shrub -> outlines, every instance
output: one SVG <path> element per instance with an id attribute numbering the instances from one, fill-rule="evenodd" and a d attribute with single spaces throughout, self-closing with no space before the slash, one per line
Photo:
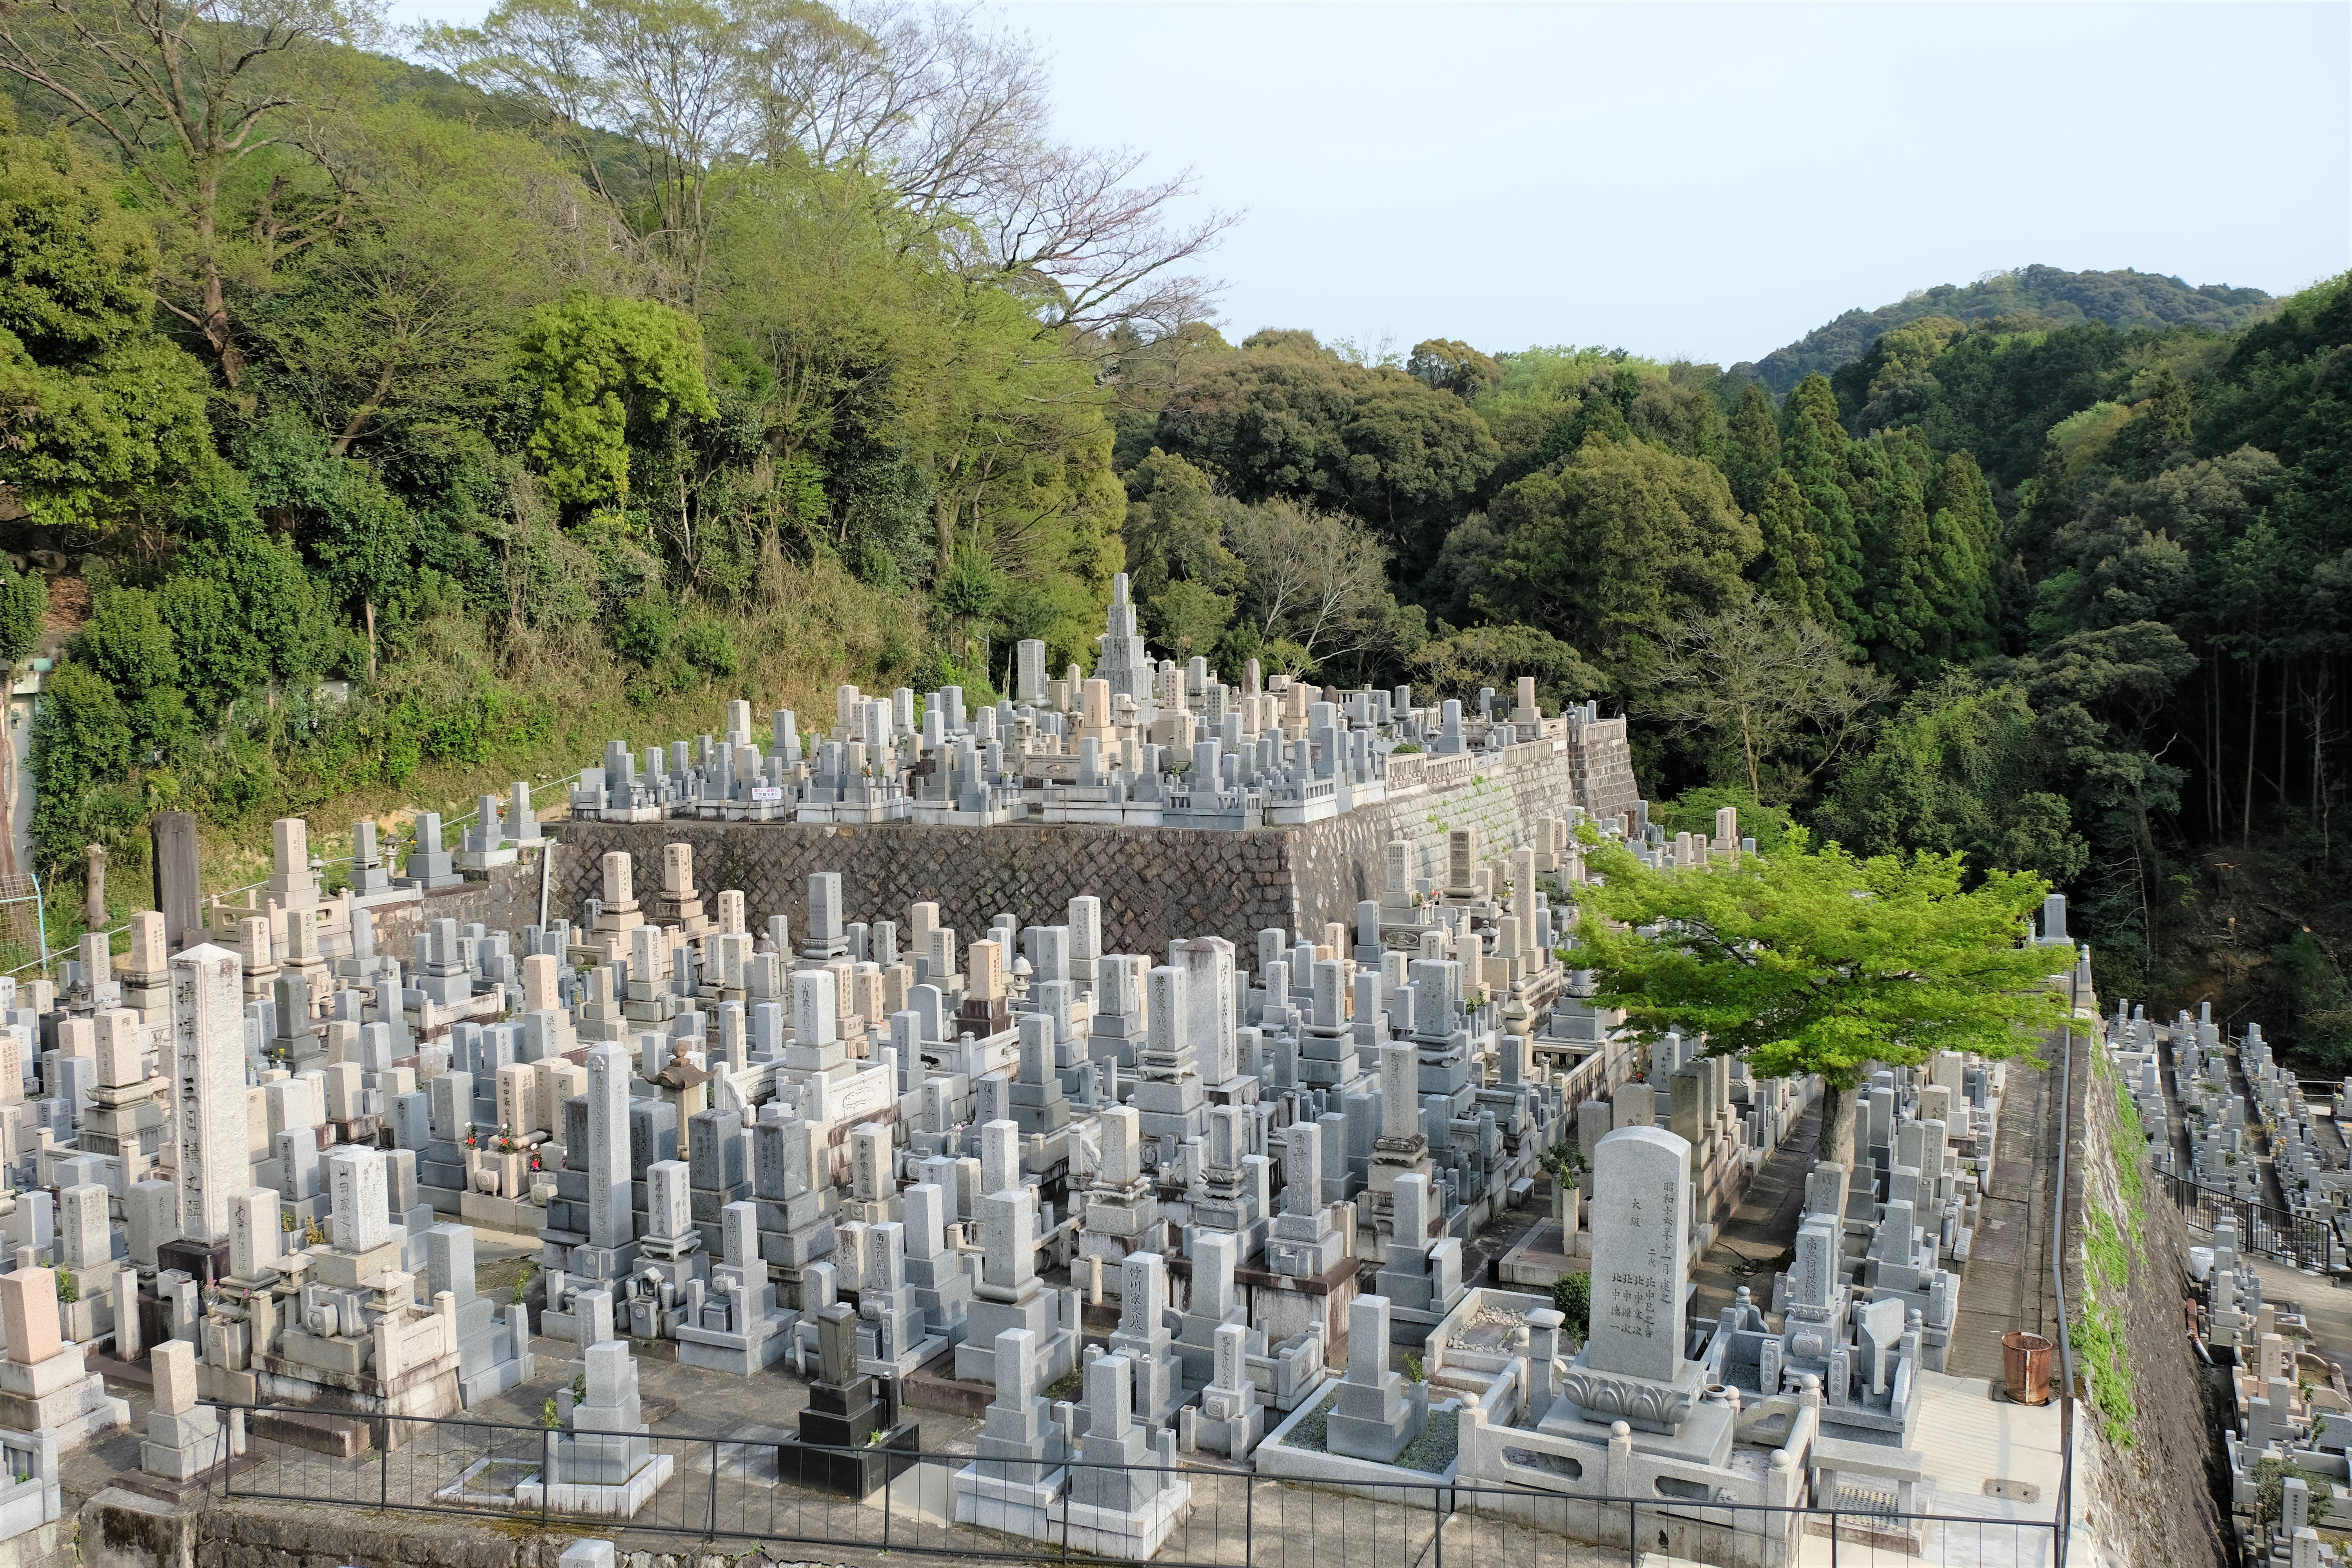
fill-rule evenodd
<path id="1" fill-rule="evenodd" d="M 120 779 L 131 765 L 132 736 L 130 721 L 112 687 L 95 671 L 73 662 L 58 666 L 45 684 L 30 735 L 28 766 L 38 789 L 32 830 L 43 872 L 51 876 L 79 861 L 90 837 L 89 818 L 92 795 L 101 785 Z"/>
<path id="2" fill-rule="evenodd" d="M 624 657 L 645 666 L 653 666 L 667 653 L 675 630 L 675 613 L 666 598 L 651 594 L 631 605 L 622 616 L 613 634 L 614 648 Z"/>
<path id="3" fill-rule="evenodd" d="M 1571 1332 L 1580 1342 L 1588 1334 L 1591 1303 L 1591 1278 L 1589 1271 L 1563 1275 L 1553 1283 L 1551 1289 L 1553 1305 L 1567 1320 Z"/>
<path id="4" fill-rule="evenodd" d="M 687 664 L 713 678 L 732 678 L 741 668 L 731 628 L 725 623 L 707 615 L 689 625 L 678 640 L 678 652 Z"/>
<path id="5" fill-rule="evenodd" d="M 9 573 L 0 580 L 0 661 L 13 663 L 25 658 L 37 647 L 43 632 L 47 603 L 47 581 L 34 573 Z"/>
<path id="6" fill-rule="evenodd" d="M 182 671 L 171 632 L 161 618 L 154 595 L 138 588 L 109 587 L 98 593 L 94 611 L 74 643 L 73 658 L 102 675 L 124 700 L 133 702 L 159 689 L 178 685 Z"/>

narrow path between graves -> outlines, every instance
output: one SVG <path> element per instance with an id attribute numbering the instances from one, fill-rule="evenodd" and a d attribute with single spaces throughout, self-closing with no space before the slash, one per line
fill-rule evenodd
<path id="1" fill-rule="evenodd" d="M 1998 1379 L 2002 1375 L 2001 1337 L 2018 1329 L 2054 1338 L 2056 1309 L 2049 1295 L 2047 1246 L 2051 1184 L 2057 1146 L 2057 1095 L 2051 1073 L 2020 1059 L 2007 1063 L 1992 1171 L 1981 1201 L 1981 1216 L 1963 1273 L 1959 1304 L 1946 1370 L 1951 1376 Z"/>
<path id="2" fill-rule="evenodd" d="M 1819 1103 L 1817 1099 L 1780 1146 L 1768 1153 L 1735 1212 L 1720 1226 L 1717 1237 L 1688 1277 L 1696 1289 L 1689 1316 L 1693 1322 L 1711 1320 L 1735 1302 L 1738 1288 L 1747 1286 L 1757 1304 L 1769 1309 L 1774 1274 L 1792 1262 L 1794 1241 L 1803 1204 L 1805 1177 L 1811 1166 L 1819 1137 Z"/>

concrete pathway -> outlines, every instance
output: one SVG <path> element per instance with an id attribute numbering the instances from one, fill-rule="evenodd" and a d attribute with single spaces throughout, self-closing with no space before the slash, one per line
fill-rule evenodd
<path id="1" fill-rule="evenodd" d="M 1811 1167 L 1819 1137 L 1819 1102 L 1803 1116 L 1780 1145 L 1767 1155 L 1736 1210 L 1719 1226 L 1717 1237 L 1689 1277 L 1696 1289 L 1691 1308 L 1694 1321 L 1712 1320 L 1735 1301 L 1738 1288 L 1748 1286 L 1755 1303 L 1769 1310 L 1774 1276 L 1790 1262 L 1803 1202 L 1805 1176 Z"/>
<path id="2" fill-rule="evenodd" d="M 2056 1144 L 2057 1084 L 2053 1074 L 2018 1059 L 2009 1062 L 1991 1176 L 1984 1194 L 1970 1258 L 1961 1269 L 1961 1294 L 1946 1372 L 1958 1378 L 1998 1379 L 2002 1375 L 2001 1336 L 2017 1330 L 2054 1336 L 2055 1312 L 2048 1279 L 2048 1233 Z"/>

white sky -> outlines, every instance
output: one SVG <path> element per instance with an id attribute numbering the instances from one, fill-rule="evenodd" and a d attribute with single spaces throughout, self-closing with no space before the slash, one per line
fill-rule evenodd
<path id="1" fill-rule="evenodd" d="M 1758 357 L 1851 307 L 1875 308 L 1916 289 L 2036 261 L 2074 269 L 2128 268 L 2284 292 L 2352 267 L 2352 10 L 2345 5 L 1236 5 L 1097 2 L 991 6 L 1052 58 L 1058 132 L 1073 140 L 1149 152 L 1148 174 L 1193 168 L 1201 204 L 1249 213 L 1213 259 L 1230 336 L 1275 324 L 1370 342 L 1456 336 L 1490 351 L 1545 342 L 1598 343 L 1728 363 Z M 473 20 L 486 0 L 399 0 L 401 19 Z"/>

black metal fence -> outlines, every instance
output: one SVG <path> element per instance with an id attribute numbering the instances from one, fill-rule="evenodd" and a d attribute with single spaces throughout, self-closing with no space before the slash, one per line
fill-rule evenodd
<path id="1" fill-rule="evenodd" d="M 2236 1219 L 2239 1252 L 2273 1258 L 2300 1268 L 2326 1268 L 2330 1229 L 2326 1222 L 2206 1186 L 2180 1174 L 2164 1175 L 2170 1197 L 2189 1226 L 2210 1233 L 2222 1216 Z"/>
<path id="2" fill-rule="evenodd" d="M 1057 1467 L 1047 1489 L 1003 1460 L 978 1468 L 972 1456 L 881 1450 L 815 1450 L 761 1437 L 646 1436 L 635 1488 L 546 1485 L 562 1433 L 456 1418 L 365 1417 L 373 1447 L 352 1458 L 251 1437 L 249 1450 L 265 1462 L 215 1470 L 220 1490 L 236 1498 L 497 1518 L 661 1549 L 657 1537 L 823 1549 L 843 1562 L 871 1561 L 885 1552 L 1020 1562 L 1147 1560 L 1168 1568 L 1443 1568 L 1450 1556 L 1460 1568 L 1637 1568 L 1648 1553 L 1735 1568 L 1786 1568 L 1798 1563 L 1952 1568 L 2037 1568 L 2056 1563 L 2057 1527 L 2049 1521 L 1907 1513 L 1844 1493 L 1841 1508 L 1773 1508 L 1689 1497 L 1575 1496 L 1433 1479 L 1427 1484 L 1364 1484 L 1276 1479 L 1236 1468 Z M 1070 1500 L 1141 1474 L 1156 1477 L 1158 1499 L 1118 1522 Z M 803 1483 L 860 1472 L 875 1489 L 862 1496 Z M 268 1409 L 244 1408 L 247 1432 Z"/>

